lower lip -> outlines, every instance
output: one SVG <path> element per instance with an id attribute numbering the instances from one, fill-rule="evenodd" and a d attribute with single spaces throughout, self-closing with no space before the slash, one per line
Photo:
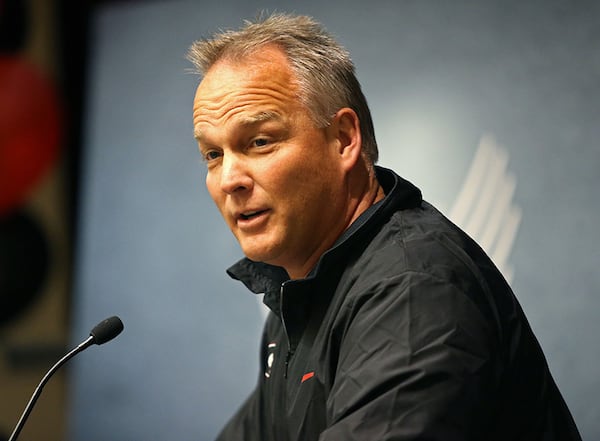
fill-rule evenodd
<path id="1" fill-rule="evenodd" d="M 242 218 L 238 218 L 237 224 L 239 228 L 245 231 L 248 230 L 253 230 L 262 227 L 266 223 L 268 215 L 268 211 L 264 211 L 259 214 L 247 219 Z"/>

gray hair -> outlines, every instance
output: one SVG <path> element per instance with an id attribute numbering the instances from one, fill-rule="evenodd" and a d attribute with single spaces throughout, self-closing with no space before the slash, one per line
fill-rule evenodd
<path id="1" fill-rule="evenodd" d="M 194 42 L 189 49 L 188 58 L 202 76 L 219 60 L 235 60 L 249 55 L 264 45 L 273 44 L 281 48 L 286 55 L 299 86 L 299 98 L 309 111 L 317 127 L 326 127 L 339 109 L 346 107 L 353 109 L 358 115 L 362 137 L 362 153 L 369 164 L 374 165 L 378 158 L 378 151 L 371 114 L 365 97 L 355 74 L 355 68 L 349 54 L 320 24 L 310 17 L 276 13 L 264 18 L 258 18 L 255 22 L 245 21 L 243 28 L 218 33 L 209 38 Z"/>

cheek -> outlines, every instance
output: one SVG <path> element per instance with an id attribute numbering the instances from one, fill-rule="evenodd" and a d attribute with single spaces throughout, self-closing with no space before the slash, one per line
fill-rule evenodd
<path id="1" fill-rule="evenodd" d="M 206 177 L 205 183 L 209 194 L 216 205 L 221 211 L 222 205 L 222 196 L 219 190 L 218 180 L 215 176 L 208 173 Z"/>
<path id="2" fill-rule="evenodd" d="M 271 181 L 275 184 L 273 192 L 278 196 L 278 198 L 290 212 L 296 221 L 302 220 L 305 221 L 307 217 L 316 216 L 317 219 L 321 217 L 318 211 L 324 209 L 323 200 L 328 200 L 326 195 L 329 191 L 327 183 L 323 180 L 321 171 L 314 167 L 308 167 L 306 162 L 300 166 L 296 167 L 285 174 L 280 176 L 277 181 Z"/>

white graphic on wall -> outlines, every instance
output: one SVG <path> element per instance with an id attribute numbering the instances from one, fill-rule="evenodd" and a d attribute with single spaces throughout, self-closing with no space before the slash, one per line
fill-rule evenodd
<path id="1" fill-rule="evenodd" d="M 521 209 L 514 203 L 513 198 L 516 187 L 516 179 L 507 168 L 509 156 L 505 148 L 497 144 L 492 136 L 484 136 L 481 140 L 461 189 L 449 213 L 449 218 L 475 239 L 491 258 L 509 283 L 513 280 L 514 270 L 508 261 L 521 220 Z"/>

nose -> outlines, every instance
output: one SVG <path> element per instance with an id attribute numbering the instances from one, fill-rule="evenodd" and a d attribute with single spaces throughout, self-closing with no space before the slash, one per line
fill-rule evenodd
<path id="1" fill-rule="evenodd" d="M 253 181 L 249 173 L 248 164 L 241 158 L 234 154 L 224 154 L 222 160 L 220 182 L 221 190 L 228 194 L 238 193 L 252 188 Z"/>

